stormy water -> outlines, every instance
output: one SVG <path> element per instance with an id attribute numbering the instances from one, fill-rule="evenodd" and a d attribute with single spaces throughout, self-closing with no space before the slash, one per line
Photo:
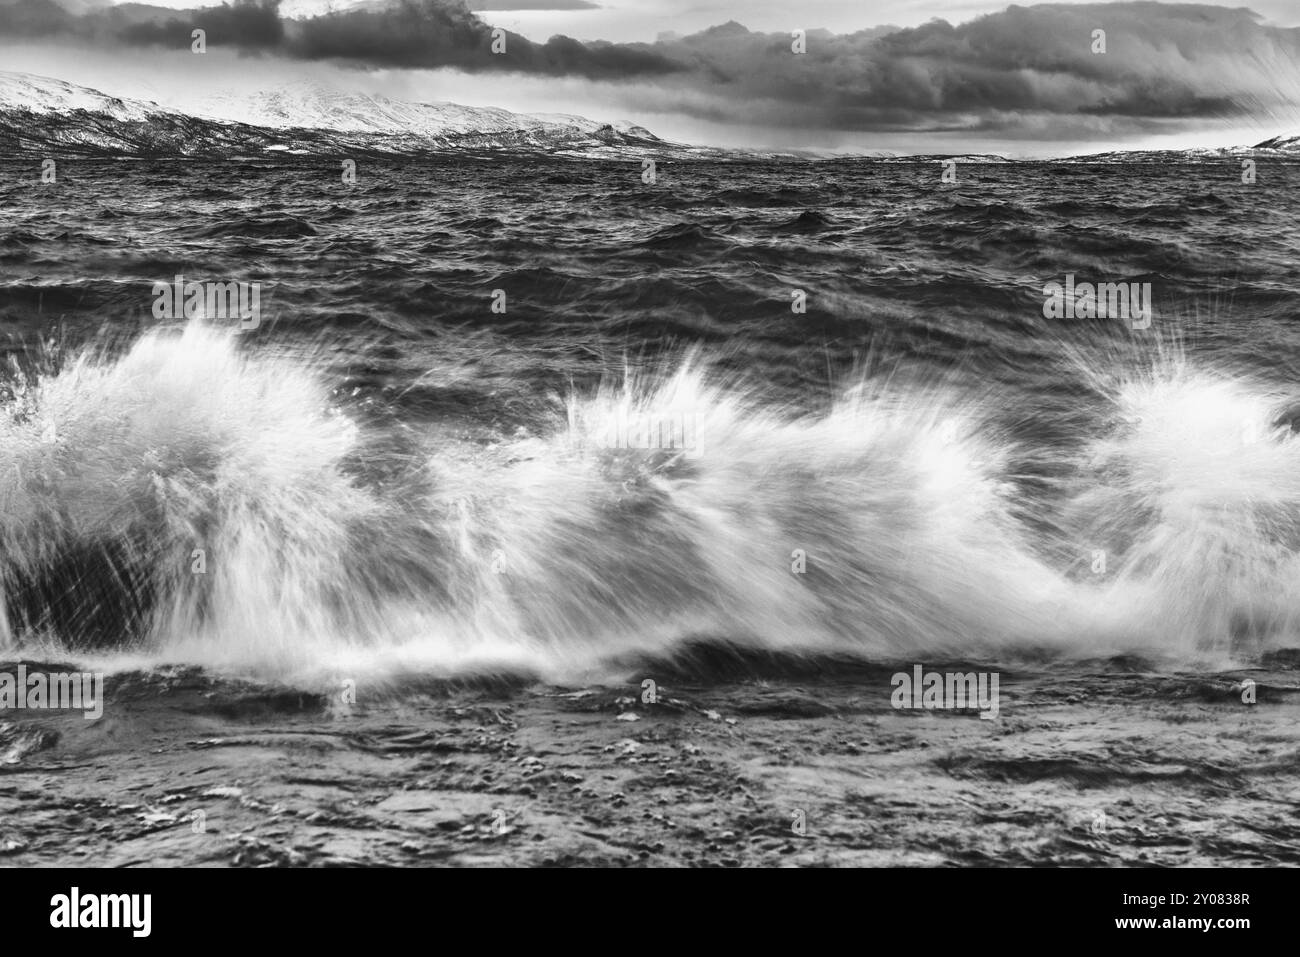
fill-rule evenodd
<path id="1" fill-rule="evenodd" d="M 1262 162 L 1252 184 L 1237 165 L 966 164 L 945 184 L 939 163 L 663 163 L 646 183 L 640 163 L 492 158 L 361 164 L 349 185 L 334 162 L 66 162 L 48 184 L 34 164 L 0 164 L 0 645 L 6 658 L 75 659 L 111 668 L 173 663 L 300 681 L 319 675 L 522 671 L 556 679 L 714 647 L 797 658 L 1062 663 L 1133 654 L 1157 670 L 1240 668 L 1300 644 L 1300 214 L 1300 167 Z M 157 285 L 183 281 L 257 284 L 258 317 L 160 310 Z M 1146 310 L 1045 312 L 1045 285 L 1124 282 Z"/>

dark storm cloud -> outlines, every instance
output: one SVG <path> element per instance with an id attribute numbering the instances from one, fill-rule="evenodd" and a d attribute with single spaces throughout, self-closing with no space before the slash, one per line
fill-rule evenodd
<path id="1" fill-rule="evenodd" d="M 130 4 L 71 15 L 50 0 L 11 0 L 0 7 L 0 33 L 91 38 L 125 46 L 161 45 L 187 49 L 194 26 L 208 30 L 208 44 L 302 60 L 328 60 L 375 68 L 455 68 L 622 82 L 643 105 L 714 120 L 786 127 L 855 130 L 1006 129 L 1111 121 L 1138 126 L 1166 121 L 1294 112 L 1300 99 L 1300 30 L 1271 27 L 1250 11 L 1196 4 L 1125 3 L 1015 7 L 955 26 L 939 19 L 911 29 L 881 27 L 848 34 L 808 31 L 805 54 L 795 54 L 789 33 L 756 33 L 732 22 L 686 37 L 667 35 L 650 44 L 583 42 L 558 35 L 541 44 L 507 33 L 505 54 L 492 53 L 493 31 L 460 0 L 398 0 L 300 20 L 280 19 L 273 0 L 185 12 Z M 1094 30 L 1105 30 L 1105 53 L 1094 52 Z"/>
<path id="2" fill-rule="evenodd" d="M 277 10 L 278 3 L 255 4 L 250 2 L 231 6 L 224 5 L 194 12 L 190 15 L 178 17 L 173 14 L 163 21 L 151 17 L 122 27 L 118 34 L 124 42 L 142 45 L 174 46 L 181 49 L 189 47 L 193 30 L 200 27 L 205 31 L 207 42 L 216 45 L 229 43 L 249 51 L 274 50 L 282 48 L 285 41 L 285 30 Z"/>
<path id="3" fill-rule="evenodd" d="M 398 0 L 382 9 L 350 10 L 286 24 L 285 53 L 303 59 L 332 59 L 352 61 L 371 66 L 396 67 L 428 67 L 451 66 L 469 70 L 511 71 L 612 80 L 671 72 L 680 68 L 645 44 L 582 43 L 559 35 L 540 45 L 516 34 L 504 32 L 504 52 L 493 53 L 493 30 L 460 4 L 430 0 Z"/>
<path id="4" fill-rule="evenodd" d="M 809 32 L 806 55 L 792 55 L 789 35 L 752 33 L 735 23 L 654 46 L 670 58 L 688 64 L 719 101 L 713 109 L 750 107 L 771 122 L 851 129 L 988 128 L 1017 123 L 1027 114 L 1161 119 L 1229 116 L 1296 107 L 1300 98 L 1300 30 L 1269 27 L 1247 10 L 1188 4 L 1121 3 L 1117 4 L 1018 6 L 956 26 L 939 19 L 913 29 L 864 31 L 848 35 Z M 1094 52 L 1093 30 L 1105 30 L 1105 53 Z"/>
<path id="5" fill-rule="evenodd" d="M 505 52 L 493 53 L 493 29 L 475 16 L 461 0 L 398 0 L 382 5 L 373 4 L 305 19 L 281 19 L 277 0 L 248 0 L 199 9 L 177 10 L 130 4 L 73 15 L 51 0 L 15 0 L 0 5 L 0 36 L 63 37 L 129 46 L 160 46 L 188 50 L 193 29 L 205 29 L 208 48 L 231 47 L 249 53 L 270 53 L 299 60 L 339 60 L 366 67 L 411 68 L 453 67 L 473 71 L 512 71 L 594 79 L 616 79 L 668 73 L 681 68 L 645 44 L 582 43 L 559 35 L 539 45 L 518 34 L 505 33 Z"/>

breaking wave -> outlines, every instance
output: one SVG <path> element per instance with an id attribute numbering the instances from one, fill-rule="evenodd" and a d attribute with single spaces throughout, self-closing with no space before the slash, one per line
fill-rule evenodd
<path id="1" fill-rule="evenodd" d="M 1007 427 L 996 398 L 939 381 L 918 385 L 867 375 L 815 415 L 718 375 L 697 355 L 658 376 L 637 374 L 555 403 L 546 428 L 491 437 L 433 425 L 418 434 L 386 434 L 339 403 L 322 363 L 242 347 L 236 337 L 192 322 L 182 330 L 152 330 L 118 356 L 89 351 L 43 376 L 12 370 L 0 388 L 0 645 L 23 654 L 52 651 L 113 666 L 176 661 L 295 679 L 330 673 L 523 669 L 560 677 L 709 640 L 762 651 L 886 660 L 944 656 L 1012 661 L 1022 655 L 1067 659 L 1133 652 L 1178 665 L 1239 659 L 1294 639 L 1300 608 L 1300 452 L 1284 390 L 1168 357 L 1116 377 L 1091 376 L 1089 431 L 1066 443 L 1035 442 Z M 629 422 L 688 422 L 669 447 L 617 448 Z M 1040 480 L 1026 480 L 1024 463 L 1037 463 Z"/>

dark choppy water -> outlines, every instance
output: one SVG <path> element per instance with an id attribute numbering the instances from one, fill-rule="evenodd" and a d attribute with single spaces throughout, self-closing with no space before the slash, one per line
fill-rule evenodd
<path id="1" fill-rule="evenodd" d="M 9 642 L 127 647 L 164 658 L 299 670 L 327 661 L 443 668 L 490 660 L 563 671 L 703 637 L 811 653 L 1014 655 L 1137 651 L 1182 662 L 1248 657 L 1294 641 L 1300 601 L 1291 595 L 1300 544 L 1300 446 L 1289 429 L 1296 401 L 1300 166 L 1261 166 L 1254 186 L 1233 165 L 1099 166 L 1048 164 L 961 166 L 957 185 L 941 185 L 938 164 L 662 165 L 651 187 L 635 165 L 499 160 L 364 165 L 349 188 L 333 164 L 63 163 L 56 185 L 37 185 L 38 170 L 7 163 L 0 178 L 0 331 L 15 362 L 0 388 L 0 576 Z M 260 283 L 261 326 L 242 333 L 231 320 L 157 323 L 152 285 L 186 280 Z M 1043 286 L 1069 274 L 1081 281 L 1149 283 L 1154 306 L 1149 329 L 1121 319 L 1044 319 Z M 676 422 L 688 450 L 605 447 L 626 422 Z M 792 290 L 807 293 L 806 314 L 792 312 Z"/>
<path id="2" fill-rule="evenodd" d="M 1273 362 L 1295 312 L 1298 164 L 1266 167 L 1253 187 L 1230 165 L 1147 166 L 963 165 L 957 185 L 940 186 L 937 164 L 670 165 L 653 187 L 641 183 L 639 166 L 532 160 L 362 166 L 357 186 L 345 186 L 331 164 L 84 163 L 64 166 L 61 183 L 37 187 L 34 172 L 12 165 L 1 193 L 6 332 L 22 333 L 63 314 L 80 327 L 148 319 L 151 283 L 172 278 L 260 280 L 268 313 L 294 338 L 328 335 L 371 350 L 384 372 L 392 369 L 393 349 L 414 360 L 436 336 L 439 356 L 457 352 L 445 333 L 476 354 L 500 348 L 501 373 L 549 383 L 592 372 L 592 355 L 654 352 L 670 341 L 718 346 L 744 358 L 733 363 L 801 390 L 825 386 L 827 361 L 840 370 L 874 343 L 887 342 L 891 352 L 946 363 L 963 356 L 1023 387 L 1039 383 L 1019 366 L 1025 359 L 1057 357 L 1056 338 L 1075 332 L 1043 320 L 1041 285 L 1069 273 L 1104 280 L 1150 280 L 1165 319 L 1203 319 L 1217 355 Z M 1129 339 L 1114 323 L 1086 329 L 1085 339 Z M 796 319 L 789 308 L 791 288 L 809 291 L 808 313 Z M 490 313 L 491 291 L 507 290 L 507 315 Z"/>

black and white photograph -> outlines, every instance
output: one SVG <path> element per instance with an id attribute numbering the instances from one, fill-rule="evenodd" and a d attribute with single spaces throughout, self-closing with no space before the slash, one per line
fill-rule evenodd
<path id="1" fill-rule="evenodd" d="M 108 869 L 488 868 L 1273 869 L 1300 865 L 1300 7 L 1292 0 L 1011 4 L 990 0 L 265 0 L 0 0 L 0 869 L 70 868 L 79 873 L 32 923 L 149 936 L 146 902 L 115 906 L 94 876 Z M 1116 937 L 1162 925 L 1247 942 L 1252 899 L 1207 882 L 1195 901 L 1136 880 L 1090 913 Z"/>

